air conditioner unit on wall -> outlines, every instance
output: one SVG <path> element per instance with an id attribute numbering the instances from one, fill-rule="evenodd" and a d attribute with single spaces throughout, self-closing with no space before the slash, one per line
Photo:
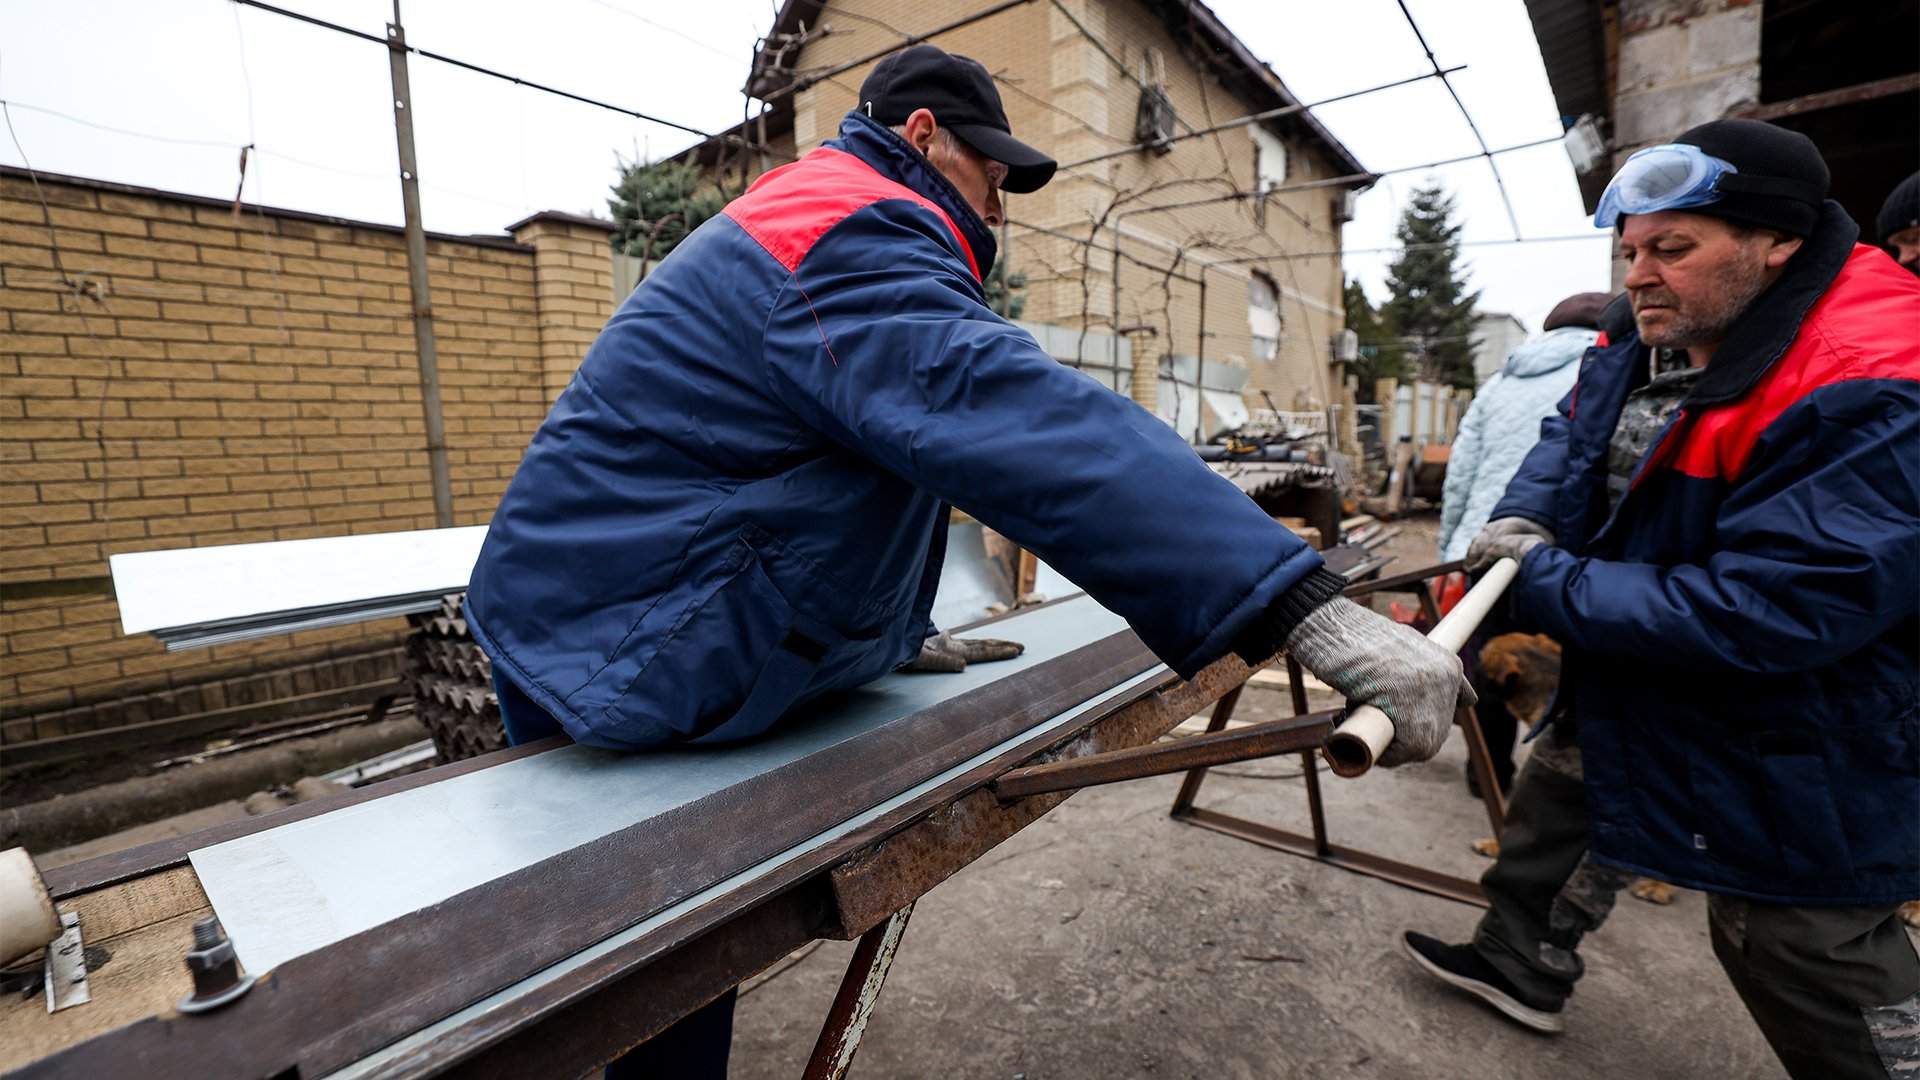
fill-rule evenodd
<path id="1" fill-rule="evenodd" d="M 1171 152 L 1177 118 L 1165 89 L 1166 83 L 1164 60 L 1158 49 L 1149 47 L 1143 60 L 1140 79 L 1142 90 L 1136 117 L 1135 143 L 1163 155 Z"/>
<path id="2" fill-rule="evenodd" d="M 1582 116 L 1566 130 L 1563 140 L 1563 144 L 1577 174 L 1586 175 L 1608 162 L 1607 141 L 1600 131 L 1599 123 L 1593 115 Z"/>
<path id="3" fill-rule="evenodd" d="M 1357 215 L 1357 201 L 1362 191 L 1350 188 L 1340 193 L 1334 202 L 1334 225 L 1341 225 L 1353 221 Z"/>
<path id="4" fill-rule="evenodd" d="M 1359 345 L 1357 333 L 1351 329 L 1343 329 L 1334 336 L 1332 343 L 1332 357 L 1336 362 L 1353 363 L 1359 359 Z"/>

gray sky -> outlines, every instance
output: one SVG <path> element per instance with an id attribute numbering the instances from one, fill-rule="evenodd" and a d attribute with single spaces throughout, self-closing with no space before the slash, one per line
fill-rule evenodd
<path id="1" fill-rule="evenodd" d="M 380 222 L 400 221 L 386 51 L 377 45 L 221 0 L 0 0 L 0 87 L 21 145 L 36 169 L 231 198 L 240 145 L 258 146 L 245 183 L 248 201 Z M 754 39 L 772 24 L 772 0 L 549 0 L 538 5 L 497 0 L 406 0 L 403 11 L 411 44 L 714 132 L 742 118 L 741 87 Z M 604 213 L 615 156 L 670 154 L 696 140 L 687 134 L 415 57 L 410 62 L 426 225 L 448 233 L 493 233 L 535 209 Z M 1426 60 L 1394 0 L 1213 0 L 1213 9 L 1309 103 L 1425 71 Z M 1489 145 L 1495 148 L 1558 134 L 1556 111 L 1521 0 L 1407 0 L 1441 65 L 1469 65 L 1452 79 Z M 1442 85 L 1430 81 L 1317 109 L 1317 115 L 1371 170 L 1387 169 L 1475 152 L 1477 144 Z M 1483 309 L 1517 313 L 1530 328 L 1564 295 L 1608 286 L 1607 244 L 1601 239 L 1466 249 Z M 1388 177 L 1363 197 L 1344 238 L 1349 249 L 1389 246 L 1398 210 L 1415 185 L 1431 175 L 1457 195 L 1467 240 L 1507 240 L 1514 234 L 1485 160 Z M 1498 157 L 1523 236 L 1601 236 L 1582 212 L 1565 151 L 1549 145 Z M 392 6 L 380 0 L 281 0 L 283 5 L 380 36 Z M 1380 300 L 1389 255 L 1349 255 L 1345 266 Z M 853 26 L 878 49 L 892 40 L 883 29 Z M 0 162 L 22 163 L 12 141 L 0 138 Z"/>

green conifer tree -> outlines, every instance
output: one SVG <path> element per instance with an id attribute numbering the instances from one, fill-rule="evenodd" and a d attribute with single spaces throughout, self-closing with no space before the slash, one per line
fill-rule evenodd
<path id="1" fill-rule="evenodd" d="M 615 249 L 631 256 L 647 256 L 653 263 L 663 258 L 697 226 L 720 211 L 731 197 L 724 187 L 708 181 L 696 163 L 667 160 L 646 163 L 618 161 L 619 180 L 610 187 L 614 195 L 607 200 L 616 226 L 612 239 Z"/>
<path id="2" fill-rule="evenodd" d="M 1375 381 L 1387 378 L 1404 378 L 1407 374 L 1405 362 L 1407 352 L 1400 344 L 1390 323 L 1382 312 L 1376 310 L 1358 280 L 1348 279 L 1344 289 L 1346 326 L 1355 332 L 1359 345 L 1359 358 L 1348 366 L 1358 381 L 1357 398 L 1364 403 L 1373 403 Z"/>
<path id="3" fill-rule="evenodd" d="M 1469 292 L 1459 249 L 1461 226 L 1452 219 L 1457 206 L 1440 185 L 1415 189 L 1395 233 L 1404 250 L 1390 263 L 1387 281 L 1390 297 L 1382 310 L 1407 354 L 1406 364 L 1418 377 L 1470 390 L 1475 384 L 1470 343 L 1479 291 Z"/>

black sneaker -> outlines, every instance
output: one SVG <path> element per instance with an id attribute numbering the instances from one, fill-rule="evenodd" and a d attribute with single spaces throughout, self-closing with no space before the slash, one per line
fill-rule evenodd
<path id="1" fill-rule="evenodd" d="M 1544 999 L 1526 994 L 1468 945 L 1450 945 L 1429 936 L 1409 931 L 1403 939 L 1407 953 L 1420 967 L 1441 980 L 1478 997 L 1509 1018 L 1526 1027 L 1542 1033 L 1555 1034 L 1564 1031 L 1563 999 Z"/>

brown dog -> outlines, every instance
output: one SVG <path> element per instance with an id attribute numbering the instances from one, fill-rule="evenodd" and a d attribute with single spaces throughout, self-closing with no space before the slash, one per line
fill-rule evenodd
<path id="1" fill-rule="evenodd" d="M 1544 634 L 1507 633 L 1491 639 L 1480 651 L 1479 661 L 1483 677 L 1503 686 L 1508 710 L 1531 730 L 1539 725 L 1552 702 L 1560 677 L 1562 650 L 1558 643 Z M 1631 894 L 1641 900 L 1662 905 L 1672 904 L 1675 890 L 1671 884 L 1641 877 L 1630 887 Z M 1485 838 L 1472 842 L 1473 851 L 1484 856 L 1497 857 L 1499 850 L 1498 838 Z M 1910 919 L 1920 918 L 1920 904 L 1916 904 Z"/>
<path id="2" fill-rule="evenodd" d="M 1550 637 L 1540 634 L 1506 633 L 1491 639 L 1480 651 L 1479 662 L 1483 678 L 1503 686 L 1508 711 L 1530 729 L 1537 727 L 1551 703 L 1559 681 L 1562 656 L 1561 646 Z"/>

